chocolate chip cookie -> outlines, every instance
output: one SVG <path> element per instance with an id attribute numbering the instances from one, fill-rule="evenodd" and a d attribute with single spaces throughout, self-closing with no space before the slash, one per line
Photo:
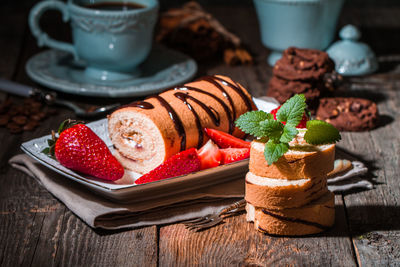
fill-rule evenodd
<path id="1" fill-rule="evenodd" d="M 296 81 L 318 80 L 322 79 L 324 74 L 334 71 L 334 63 L 329 57 L 327 53 L 319 50 L 311 49 L 303 49 L 291 47 L 284 51 L 281 59 L 277 61 L 273 69 L 273 74 L 278 77 L 282 79 Z"/>
<path id="2" fill-rule="evenodd" d="M 268 89 L 267 96 L 273 97 L 279 101 L 280 103 L 284 103 L 289 98 L 296 94 L 304 94 L 307 100 L 307 104 L 311 105 L 320 97 L 321 91 L 325 90 L 323 83 L 318 82 L 305 82 L 285 80 L 279 78 L 274 76 L 270 80 Z"/>
<path id="3" fill-rule="evenodd" d="M 334 125 L 338 129 L 342 131 L 360 131 L 371 130 L 377 126 L 379 115 L 377 105 L 373 102 L 367 99 L 348 97 L 350 98 L 337 97 L 332 98 L 324 98 L 320 99 L 320 103 L 316 113 L 316 119 L 324 120 Z"/>

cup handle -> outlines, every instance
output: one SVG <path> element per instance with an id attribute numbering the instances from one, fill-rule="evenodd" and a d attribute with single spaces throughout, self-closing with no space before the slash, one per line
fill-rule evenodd
<path id="1" fill-rule="evenodd" d="M 45 11 L 53 9 L 61 12 L 62 16 L 63 22 L 68 22 L 70 18 L 67 8 L 67 5 L 60 1 L 49 0 L 40 2 L 33 7 L 29 14 L 29 26 L 33 35 L 34 35 L 37 40 L 38 46 L 47 46 L 51 48 L 62 50 L 70 53 L 74 55 L 75 59 L 78 59 L 77 54 L 74 46 L 70 43 L 55 40 L 49 36 L 44 32 L 42 30 L 39 25 L 40 18 L 41 18 Z"/>

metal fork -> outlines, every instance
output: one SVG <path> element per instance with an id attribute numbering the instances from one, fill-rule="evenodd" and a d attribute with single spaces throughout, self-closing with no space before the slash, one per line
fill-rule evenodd
<path id="1" fill-rule="evenodd" d="M 217 213 L 210 214 L 203 217 L 198 218 L 186 221 L 184 223 L 187 229 L 197 231 L 203 230 L 214 226 L 222 222 L 225 217 L 232 214 L 236 213 L 245 209 L 246 202 L 243 198 L 242 200 L 236 202 L 224 209 Z"/>

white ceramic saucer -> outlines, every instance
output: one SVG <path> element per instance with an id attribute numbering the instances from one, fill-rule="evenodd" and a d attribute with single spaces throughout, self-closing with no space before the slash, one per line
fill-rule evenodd
<path id="1" fill-rule="evenodd" d="M 100 97 L 116 97 L 143 96 L 157 93 L 165 89 L 185 82 L 191 79 L 195 74 L 197 70 L 197 65 L 195 61 L 182 53 L 156 45 L 147 59 L 140 67 L 141 75 L 135 79 L 120 81 L 103 81 L 91 79 L 84 75 L 85 64 L 74 61 L 72 55 L 62 51 L 54 50 L 46 50 L 30 58 L 26 65 L 26 71 L 30 78 L 42 85 L 55 90 L 67 93 L 80 95 Z"/>

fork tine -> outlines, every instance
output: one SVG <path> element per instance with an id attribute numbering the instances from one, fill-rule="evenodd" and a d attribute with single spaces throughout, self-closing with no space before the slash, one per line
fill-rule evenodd
<path id="1" fill-rule="evenodd" d="M 198 222 L 203 220 L 205 218 L 203 217 L 198 217 L 200 218 L 196 218 L 191 220 L 184 221 L 183 224 L 192 223 Z"/>
<path id="2" fill-rule="evenodd" d="M 188 228 L 189 230 L 193 230 L 198 231 L 209 228 L 218 224 L 222 222 L 223 221 L 222 218 L 214 221 L 212 221 L 210 222 L 205 224 L 193 226 Z"/>
<path id="3" fill-rule="evenodd" d="M 207 218 L 208 219 L 203 218 L 203 220 L 197 222 L 191 223 L 183 223 L 187 226 L 192 226 L 204 224 L 210 222 L 214 220 L 211 220 Z"/>

